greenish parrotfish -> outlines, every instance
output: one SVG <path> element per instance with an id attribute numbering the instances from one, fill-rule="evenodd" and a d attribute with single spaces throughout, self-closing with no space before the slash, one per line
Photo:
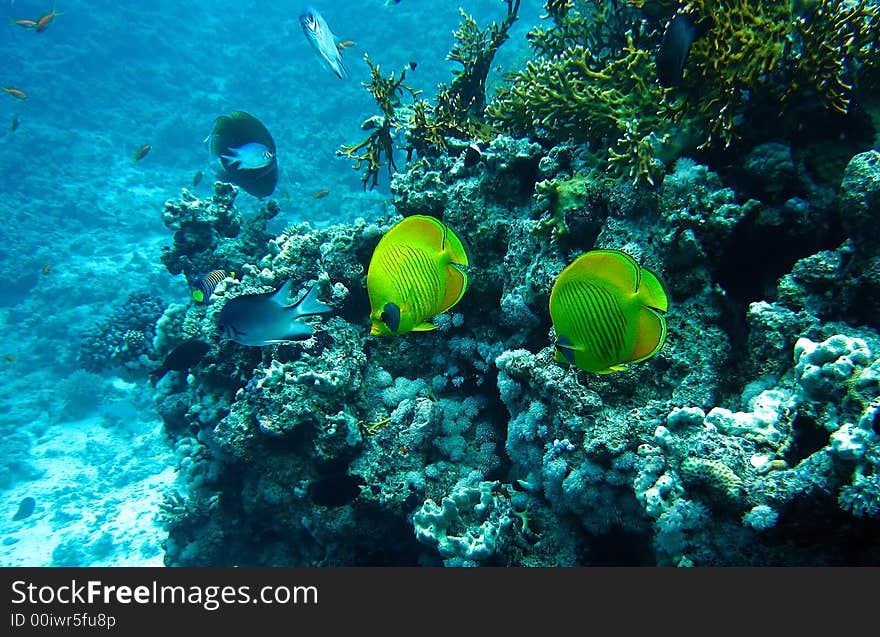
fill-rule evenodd
<path id="1" fill-rule="evenodd" d="M 266 127 L 255 117 L 244 111 L 233 111 L 216 119 L 212 131 L 205 140 L 209 145 L 211 153 L 219 158 L 223 170 L 219 178 L 237 185 L 253 196 L 263 198 L 273 193 L 278 181 L 277 151 L 273 138 Z"/>
<path id="2" fill-rule="evenodd" d="M 223 334 L 228 338 L 240 344 L 251 346 L 263 346 L 308 338 L 313 332 L 312 327 L 300 319 L 305 316 L 320 314 L 330 312 L 333 308 L 318 300 L 318 290 L 316 285 L 312 286 L 304 297 L 292 306 L 288 306 L 287 302 L 292 286 L 292 280 L 288 280 L 281 288 L 274 292 L 240 296 L 227 301 L 218 317 L 218 324 Z"/>
<path id="3" fill-rule="evenodd" d="M 668 297 L 659 279 L 652 271 L 641 267 L 630 255 L 618 250 L 601 249 L 587 252 L 565 268 L 554 283 L 549 300 L 550 315 L 557 334 L 555 358 L 557 362 L 574 365 L 583 370 L 600 374 L 605 374 L 625 369 L 628 364 L 643 361 L 655 355 L 663 346 L 667 333 L 665 314 L 669 305 Z"/>
<path id="4" fill-rule="evenodd" d="M 323 16 L 313 7 L 307 6 L 298 18 L 305 36 L 322 66 L 332 71 L 338 78 L 342 79 L 348 75 L 343 64 L 339 46 L 337 40 Z"/>

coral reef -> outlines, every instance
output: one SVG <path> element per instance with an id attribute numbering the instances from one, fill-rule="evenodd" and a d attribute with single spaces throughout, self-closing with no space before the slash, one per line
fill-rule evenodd
<path id="1" fill-rule="evenodd" d="M 696 115 L 658 116 L 673 91 L 647 82 L 659 33 L 650 18 L 633 27 L 639 6 L 618 12 L 586 2 L 548 4 L 555 25 L 531 32 L 538 59 L 524 72 L 562 84 L 577 70 L 590 109 L 573 99 L 555 121 L 537 122 L 517 79 L 488 110 L 516 136 L 479 136 L 479 153 L 426 152 L 391 178 L 392 212 L 318 229 L 302 223 L 269 238 L 259 217 L 251 233 L 226 232 L 240 216 L 220 184 L 212 202 L 170 201 L 165 208 L 204 221 L 208 240 L 165 261 L 171 273 L 223 267 L 239 274 L 220 283 L 210 305 L 170 305 L 157 324 L 157 350 L 191 336 L 207 340 L 213 348 L 197 368 L 159 382 L 157 400 L 169 434 L 177 440 L 178 482 L 162 509 L 169 534 L 165 563 L 333 565 L 823 564 L 880 563 L 878 484 L 880 342 L 874 290 L 878 163 L 875 151 L 851 153 L 842 181 L 829 187 L 788 139 L 756 135 L 741 143 L 739 170 L 716 170 L 681 148 L 732 143 L 740 111 L 754 106 L 739 93 L 729 95 L 732 120 L 719 111 L 699 110 L 719 125 L 688 136 Z M 670 296 L 667 342 L 655 357 L 606 377 L 557 365 L 547 301 L 555 277 L 578 255 L 592 248 L 622 249 L 660 276 Z M 453 313 L 435 318 L 436 331 L 371 339 L 364 277 L 373 248 L 399 216 L 437 215 L 465 241 L 470 259 L 468 290 Z M 243 347 L 220 336 L 215 317 L 231 297 L 275 289 L 290 278 L 302 290 L 315 283 L 334 313 L 309 319 L 316 332 L 307 339 L 261 348 Z M 735 58 L 763 41 L 768 49 L 748 62 L 756 91 L 792 61 L 775 32 L 790 34 L 794 20 L 763 24 L 778 8 L 762 6 L 750 28 L 740 2 L 728 2 L 716 16 L 702 55 L 719 48 L 722 34 L 740 44 L 712 72 L 733 73 Z M 387 99 L 383 116 L 405 127 L 406 115 L 398 102 L 404 76 L 382 77 L 373 65 L 373 88 Z M 391 160 L 390 130 L 355 150 Z M 667 16 L 676 10 L 708 11 L 709 3 L 667 3 Z M 559 96 L 547 93 L 539 108 L 550 108 Z M 599 150 L 597 139 L 626 142 Z M 370 164 L 366 186 L 381 164 Z"/>
<path id="2" fill-rule="evenodd" d="M 155 362 L 156 355 L 153 345 L 153 339 L 156 333 L 155 323 L 164 311 L 164 304 L 162 300 L 146 293 L 133 293 L 105 319 L 91 328 L 83 337 L 80 345 L 78 357 L 79 364 L 84 370 L 95 372 L 111 369 L 135 371 L 149 369 Z"/>
<path id="3" fill-rule="evenodd" d="M 790 112 L 784 135 L 803 134 L 803 122 L 816 94 L 822 107 L 849 116 L 859 92 L 855 89 L 858 77 L 868 78 L 880 62 L 877 6 L 854 5 L 836 0 L 807 3 L 795 10 L 794 3 L 697 0 L 670 2 L 631 0 L 624 6 L 605 2 L 547 3 L 552 26 L 534 28 L 528 36 L 536 55 L 488 105 L 487 115 L 501 131 L 555 143 L 567 139 L 590 144 L 598 165 L 611 174 L 654 186 L 676 157 L 702 149 L 728 147 L 741 138 L 754 138 L 757 128 L 749 131 L 742 122 L 752 123 L 757 109 L 771 110 L 776 103 L 776 118 Z M 684 76 L 679 85 L 664 89 L 656 80 L 655 52 L 660 46 L 665 25 L 671 16 L 685 16 L 698 32 L 687 56 Z M 868 91 L 860 97 L 867 105 L 872 99 Z"/>
<path id="4" fill-rule="evenodd" d="M 405 126 L 405 117 L 399 97 L 407 93 L 415 100 L 419 93 L 404 83 L 406 78 L 406 67 L 400 73 L 398 78 L 393 71 L 387 78 L 382 76 L 380 66 L 374 63 L 368 54 L 364 56 L 371 72 L 371 81 L 363 84 L 373 96 L 382 114 L 367 119 L 361 126 L 362 130 L 371 131 L 367 137 L 358 144 L 344 145 L 335 154 L 356 160 L 353 169 L 365 171 L 362 178 L 364 190 L 375 188 L 378 183 L 378 176 L 381 166 L 387 162 L 389 175 L 397 170 L 394 160 L 394 134 Z"/>

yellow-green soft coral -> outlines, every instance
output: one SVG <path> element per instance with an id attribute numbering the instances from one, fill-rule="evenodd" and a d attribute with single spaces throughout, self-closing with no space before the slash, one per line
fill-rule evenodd
<path id="1" fill-rule="evenodd" d="M 640 44 L 645 35 L 639 25 L 622 28 L 625 15 L 616 12 L 606 3 L 586 12 L 573 7 L 560 14 L 555 26 L 549 29 L 538 27 L 528 35 L 538 56 L 516 75 L 510 85 L 502 89 L 487 109 L 488 117 L 502 129 L 517 135 L 537 134 L 555 141 L 566 139 L 583 142 L 599 142 L 604 145 L 595 149 L 609 171 L 638 181 L 653 182 L 657 174 L 655 158 L 659 146 L 675 134 L 664 96 L 666 91 L 653 80 L 656 74 L 652 52 Z M 603 34 L 617 39 L 602 44 Z M 605 24 L 606 31 L 600 30 L 595 24 Z M 618 47 L 610 53 L 606 49 L 610 46 Z"/>
<path id="2" fill-rule="evenodd" d="M 486 111 L 492 122 L 506 132 L 557 141 L 570 140 L 589 143 L 607 172 L 639 182 L 654 184 L 666 164 L 686 149 L 727 146 L 741 135 L 741 123 L 759 93 L 763 103 L 786 105 L 796 98 L 808 103 L 816 97 L 827 107 L 846 113 L 855 94 L 853 78 L 871 75 L 880 62 L 880 12 L 876 3 L 852 3 L 841 0 L 628 0 L 623 4 L 597 0 L 554 0 L 545 5 L 553 26 L 537 26 L 528 36 L 536 55 L 498 94 Z M 685 15 L 700 33 L 691 46 L 681 84 L 668 90 L 659 86 L 654 58 L 661 44 L 664 26 L 675 15 Z"/>
<path id="3" fill-rule="evenodd" d="M 540 230 L 549 231 L 551 235 L 563 235 L 568 233 L 568 227 L 566 221 L 566 213 L 583 207 L 586 203 L 588 195 L 588 187 L 591 182 L 588 176 L 576 174 L 569 179 L 565 180 L 549 180 L 541 181 L 536 184 L 536 197 L 538 201 L 547 201 L 549 205 L 549 216 L 541 220 L 538 226 Z"/>
<path id="4" fill-rule="evenodd" d="M 866 75 L 880 67 L 880 5 L 867 6 L 863 3 L 853 4 L 829 0 L 813 3 L 813 10 L 797 17 L 795 27 L 802 45 L 795 59 L 794 80 L 786 96 L 806 88 L 812 89 L 828 108 L 847 113 L 854 96 L 854 85 L 859 74 Z"/>

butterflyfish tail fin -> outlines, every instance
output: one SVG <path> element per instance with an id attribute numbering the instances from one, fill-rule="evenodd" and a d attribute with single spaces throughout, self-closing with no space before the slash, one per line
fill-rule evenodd
<path id="1" fill-rule="evenodd" d="M 630 363 L 636 363 L 647 359 L 653 356 L 662 348 L 667 336 L 667 327 L 665 317 L 656 310 L 650 307 L 640 309 L 636 331 L 636 339 L 630 359 L 623 362 Z"/>

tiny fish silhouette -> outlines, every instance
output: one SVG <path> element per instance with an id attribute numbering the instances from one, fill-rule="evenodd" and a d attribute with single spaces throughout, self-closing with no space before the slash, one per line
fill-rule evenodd
<path id="1" fill-rule="evenodd" d="M 322 189 L 318 191 L 312 196 L 316 199 L 320 199 L 325 197 L 330 193 L 329 189 Z"/>
<path id="2" fill-rule="evenodd" d="M 152 147 L 148 143 L 139 148 L 135 153 L 132 158 L 134 162 L 137 162 L 144 158 L 150 151 Z"/>
<path id="3" fill-rule="evenodd" d="M 6 93 L 19 100 L 24 100 L 28 98 L 26 93 L 20 89 L 13 87 L 2 87 L 2 90 Z"/>
<path id="4" fill-rule="evenodd" d="M 54 18 L 62 14 L 55 11 L 55 7 L 53 6 L 52 10 L 42 15 L 36 22 L 34 27 L 36 32 L 41 32 L 47 29 L 52 22 L 53 22 Z"/>
<path id="5" fill-rule="evenodd" d="M 19 521 L 28 518 L 35 511 L 35 499 L 29 496 L 24 498 L 23 498 L 15 515 L 13 516 L 12 521 Z"/>

